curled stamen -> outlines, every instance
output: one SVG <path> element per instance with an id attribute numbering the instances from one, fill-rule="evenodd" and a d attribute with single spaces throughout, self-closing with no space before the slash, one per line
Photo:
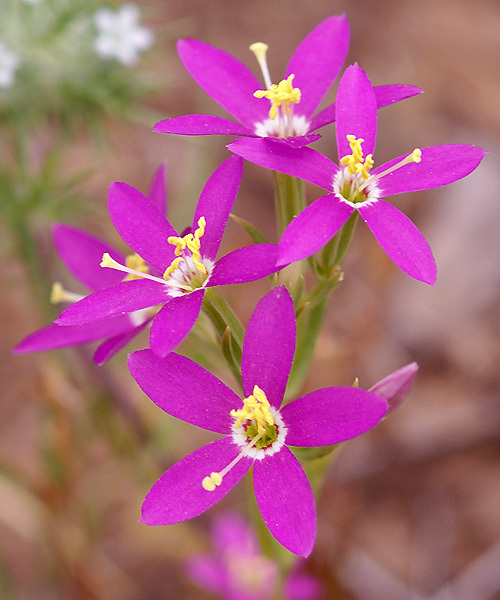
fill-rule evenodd
<path id="1" fill-rule="evenodd" d="M 291 112 L 291 108 L 288 107 L 292 103 L 296 104 L 300 102 L 301 92 L 299 88 L 293 88 L 292 83 L 295 74 L 291 74 L 286 80 L 282 80 L 279 84 L 273 84 L 266 90 L 257 90 L 254 94 L 255 97 L 260 98 L 264 97 L 272 101 L 269 117 L 274 120 L 277 114 L 278 108 L 280 108 L 281 114 L 284 117 Z"/>
<path id="2" fill-rule="evenodd" d="M 204 274 L 207 274 L 207 270 L 205 266 L 201 261 L 201 256 L 200 249 L 201 245 L 200 238 L 204 235 L 206 223 L 205 217 L 201 216 L 198 221 L 198 227 L 195 231 L 194 236 L 191 232 L 183 237 L 171 236 L 167 239 L 167 242 L 176 246 L 175 254 L 178 258 L 174 259 L 171 264 L 166 270 L 163 276 L 167 281 L 174 272 L 185 259 L 182 253 L 186 248 L 191 251 L 193 263 L 198 271 Z"/>

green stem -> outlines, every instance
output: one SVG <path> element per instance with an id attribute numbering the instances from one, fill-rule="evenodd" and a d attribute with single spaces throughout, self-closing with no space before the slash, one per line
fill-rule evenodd
<path id="1" fill-rule="evenodd" d="M 279 237 L 291 220 L 305 208 L 305 200 L 304 181 L 288 175 L 273 171 L 275 184 L 275 205 L 278 233 Z"/>
<path id="2" fill-rule="evenodd" d="M 326 310 L 328 302 L 328 296 L 325 296 L 322 300 L 309 308 L 304 310 L 297 321 L 297 340 L 296 351 L 286 391 L 285 402 L 294 398 L 300 389 L 305 378 L 311 362 Z"/>
<path id="3" fill-rule="evenodd" d="M 211 321 L 216 331 L 222 346 L 223 354 L 238 382 L 241 386 L 241 359 L 244 333 L 244 329 L 240 321 L 223 296 L 215 288 L 207 288 L 205 292 L 203 303 L 203 309 Z"/>

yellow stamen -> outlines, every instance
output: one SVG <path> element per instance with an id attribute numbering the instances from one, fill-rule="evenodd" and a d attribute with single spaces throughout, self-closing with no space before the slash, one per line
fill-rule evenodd
<path id="1" fill-rule="evenodd" d="M 373 182 L 383 177 L 407 164 L 412 163 L 417 163 L 421 162 L 421 157 L 422 153 L 420 149 L 416 147 L 410 154 L 394 165 L 382 172 L 370 177 L 370 182 Z M 368 182 L 362 185 L 359 189 L 361 190 L 366 186 Z"/>
<path id="2" fill-rule="evenodd" d="M 364 141 L 363 138 L 356 139 L 355 135 L 349 134 L 346 137 L 349 142 L 352 154 L 342 157 L 340 161 L 340 165 L 347 166 L 350 174 L 360 173 L 363 179 L 368 179 L 369 175 L 368 171 L 373 167 L 374 163 L 371 153 L 366 158 L 363 162 L 363 153 L 361 145 Z"/>
<path id="3" fill-rule="evenodd" d="M 53 304 L 57 304 L 61 302 L 76 302 L 82 299 L 85 296 L 68 291 L 63 288 L 60 282 L 55 282 L 52 287 L 50 298 L 50 302 Z"/>
<path id="4" fill-rule="evenodd" d="M 214 472 L 202 479 L 202 487 L 207 491 L 214 491 L 217 486 L 221 485 L 224 476 L 245 456 L 247 451 L 256 444 L 259 439 L 261 438 L 261 434 L 257 434 L 242 450 L 222 471 L 218 472 Z"/>
<path id="5" fill-rule="evenodd" d="M 264 97 L 272 101 L 272 105 L 269 113 L 270 118 L 274 120 L 280 107 L 283 115 L 293 112 L 288 106 L 292 103 L 296 104 L 300 102 L 301 96 L 301 92 L 299 88 L 293 88 L 292 83 L 295 74 L 291 74 L 288 78 L 283 80 L 278 84 L 273 84 L 266 90 L 257 90 L 254 94 L 255 97 L 260 98 Z"/>
<path id="6" fill-rule="evenodd" d="M 270 404 L 263 390 L 256 385 L 254 385 L 253 394 L 243 400 L 243 408 L 238 410 L 231 410 L 231 416 L 236 417 L 235 428 L 239 428 L 244 421 L 253 420 L 257 428 L 259 435 L 263 435 L 268 425 L 274 425 L 274 419 L 270 412 Z"/>
<path id="7" fill-rule="evenodd" d="M 191 232 L 183 237 L 171 236 L 167 239 L 167 242 L 176 246 L 175 253 L 176 257 L 171 264 L 166 270 L 163 277 L 166 281 L 178 267 L 181 262 L 185 259 L 182 253 L 186 248 L 191 251 L 193 261 L 196 267 L 201 273 L 206 274 L 207 270 L 205 266 L 201 261 L 200 249 L 201 245 L 200 238 L 204 235 L 206 223 L 205 217 L 201 216 L 198 221 L 198 227 L 195 231 L 194 236 Z"/>
<path id="8" fill-rule="evenodd" d="M 149 273 L 149 268 L 147 264 L 142 257 L 141 257 L 136 253 L 126 256 L 126 266 L 130 269 L 142 274 L 146 274 Z M 123 280 L 129 280 L 140 279 L 142 276 L 130 273 Z"/>
<path id="9" fill-rule="evenodd" d="M 142 278 L 163 283 L 165 281 L 146 272 L 137 271 L 126 266 L 122 265 L 112 258 L 108 253 L 104 253 L 101 261 L 100 266 L 104 268 L 111 268 L 136 276 L 136 278 Z"/>

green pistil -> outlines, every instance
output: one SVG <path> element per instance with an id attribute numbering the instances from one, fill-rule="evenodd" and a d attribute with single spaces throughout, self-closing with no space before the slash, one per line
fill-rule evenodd
<path id="1" fill-rule="evenodd" d="M 358 203 L 363 202 L 367 200 L 367 196 L 364 190 L 359 191 L 358 186 L 354 184 L 350 181 L 344 181 L 341 191 L 341 195 L 347 200 L 353 203 Z"/>
<path id="2" fill-rule="evenodd" d="M 266 429 L 264 433 L 260 439 L 255 443 L 255 448 L 260 449 L 266 448 L 270 446 L 273 442 L 277 440 L 277 429 L 275 424 L 271 425 L 267 425 Z M 246 427 L 245 432 L 248 439 L 251 440 L 258 434 L 258 430 L 256 425 L 252 420 L 249 425 Z"/>

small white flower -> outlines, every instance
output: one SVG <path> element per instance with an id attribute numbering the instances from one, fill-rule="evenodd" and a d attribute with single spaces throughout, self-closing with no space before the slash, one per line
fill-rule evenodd
<path id="1" fill-rule="evenodd" d="M 26 4 L 30 4 L 32 5 L 37 4 L 43 0 L 21 0 Z"/>
<path id="2" fill-rule="evenodd" d="M 8 48 L 8 47 L 5 43 L 0 41 L 0 88 L 9 88 L 15 83 L 15 74 L 21 63 L 20 56 Z"/>
<path id="3" fill-rule="evenodd" d="M 149 49 L 152 45 L 154 40 L 153 32 L 149 29 L 139 25 L 139 8 L 134 4 L 128 3 L 123 5 L 116 11 L 105 8 L 97 10 L 94 15 L 94 21 L 98 31 L 98 35 L 95 41 L 95 49 L 99 56 L 105 60 L 115 58 L 121 63 L 129 67 L 134 66 L 138 61 L 139 52 Z"/>

